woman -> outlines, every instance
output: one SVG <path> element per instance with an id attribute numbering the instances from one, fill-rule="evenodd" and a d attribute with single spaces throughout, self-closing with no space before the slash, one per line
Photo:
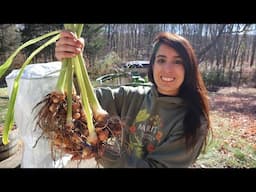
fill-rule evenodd
<path id="1" fill-rule="evenodd" d="M 192 165 L 206 144 L 208 133 L 210 129 L 209 110 L 207 91 L 198 68 L 197 60 L 193 49 L 189 41 L 179 35 L 163 32 L 157 35 L 154 41 L 154 46 L 152 55 L 150 59 L 150 64 L 148 72 L 148 78 L 152 83 L 152 87 L 135 87 L 123 86 L 114 89 L 108 88 L 99 88 L 95 90 L 100 103 L 105 110 L 111 115 L 120 117 L 124 122 L 123 137 L 120 142 L 116 142 L 108 147 L 103 156 L 98 162 L 104 167 L 188 167 Z M 84 39 L 77 39 L 71 32 L 63 31 L 60 39 L 56 44 L 55 54 L 57 59 L 70 58 L 81 52 L 84 46 Z"/>

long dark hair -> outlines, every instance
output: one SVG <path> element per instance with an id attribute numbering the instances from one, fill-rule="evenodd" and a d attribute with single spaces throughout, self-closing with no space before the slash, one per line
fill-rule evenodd
<path id="1" fill-rule="evenodd" d="M 192 47 L 188 40 L 183 37 L 176 34 L 165 32 L 161 32 L 155 37 L 154 43 L 153 52 L 150 59 L 150 63 L 148 72 L 148 76 L 149 80 L 156 86 L 153 76 L 153 67 L 155 60 L 157 52 L 161 44 L 164 44 L 175 49 L 179 54 L 183 61 L 185 72 L 185 77 L 183 82 L 179 90 L 179 96 L 184 99 L 187 105 L 188 109 L 183 122 L 184 128 L 184 132 L 186 140 L 186 144 L 188 148 L 195 146 L 195 145 L 201 134 L 207 134 L 210 128 L 209 109 L 208 93 L 204 83 L 200 72 L 198 68 L 198 62 L 196 56 Z M 202 117 L 206 121 L 207 125 L 203 127 L 204 129 L 200 129 L 202 124 Z M 206 147 L 207 140 L 205 136 L 204 145 Z"/>

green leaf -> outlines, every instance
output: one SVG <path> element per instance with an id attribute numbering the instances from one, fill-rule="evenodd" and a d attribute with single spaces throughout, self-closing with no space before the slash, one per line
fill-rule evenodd
<path id="1" fill-rule="evenodd" d="M 4 126 L 3 133 L 2 141 L 4 145 L 8 144 L 9 140 L 8 142 L 9 133 L 13 126 L 14 112 L 14 107 L 19 87 L 19 81 L 21 77 L 25 68 L 31 61 L 35 55 L 36 55 L 46 47 L 53 43 L 54 43 L 59 39 L 60 35 L 59 33 L 58 35 L 56 35 L 49 40 L 34 51 L 32 53 L 26 60 L 23 64 L 17 76 L 14 81 L 11 95 L 10 100 L 8 104 L 8 109 Z M 39 39 L 41 40 L 49 36 L 44 35 L 37 38 L 33 41 L 34 43 L 38 41 L 35 41 Z M 51 34 L 56 34 L 56 32 L 54 33 L 52 32 Z M 24 47 L 24 44 L 23 46 L 20 47 Z"/>
<path id="2" fill-rule="evenodd" d="M 13 60 L 20 51 L 26 47 L 44 39 L 50 36 L 55 35 L 61 32 L 59 31 L 54 31 L 52 32 L 51 32 L 41 36 L 28 41 L 22 45 L 17 49 L 16 50 L 6 61 L 5 63 L 0 66 L 0 78 L 2 77 L 11 65 L 13 61 Z"/>

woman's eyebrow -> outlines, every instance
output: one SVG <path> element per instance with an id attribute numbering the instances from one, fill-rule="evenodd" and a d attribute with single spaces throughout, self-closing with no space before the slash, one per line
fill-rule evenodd
<path id="1" fill-rule="evenodd" d="M 165 57 L 166 59 L 166 56 L 164 55 L 157 55 L 157 57 Z"/>
<path id="2" fill-rule="evenodd" d="M 159 58 L 157 57 L 162 57 L 166 58 L 168 56 L 162 55 L 158 55 L 155 57 Z M 177 55 L 173 57 L 177 58 L 181 58 L 181 56 Z"/>

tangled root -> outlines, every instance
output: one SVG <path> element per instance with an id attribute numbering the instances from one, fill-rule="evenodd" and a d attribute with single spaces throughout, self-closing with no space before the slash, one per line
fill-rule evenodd
<path id="1" fill-rule="evenodd" d="M 89 133 L 86 120 L 86 115 L 83 111 L 80 97 L 76 95 L 72 94 L 72 124 L 66 124 L 67 110 L 67 101 L 66 94 L 55 92 L 53 92 L 47 95 L 46 95 L 44 99 L 35 106 L 35 108 L 41 106 L 41 107 L 36 117 L 37 120 L 36 123 L 41 130 L 42 128 L 42 135 L 46 136 L 51 142 L 52 154 L 55 154 L 55 152 L 59 151 L 63 154 L 71 154 L 73 160 L 79 160 L 93 158 L 100 158 L 104 153 L 104 147 L 108 139 L 121 136 L 122 124 L 118 117 L 114 117 L 106 116 L 105 121 L 98 122 L 94 119 L 93 121 L 98 140 L 94 143 L 88 142 Z"/>

